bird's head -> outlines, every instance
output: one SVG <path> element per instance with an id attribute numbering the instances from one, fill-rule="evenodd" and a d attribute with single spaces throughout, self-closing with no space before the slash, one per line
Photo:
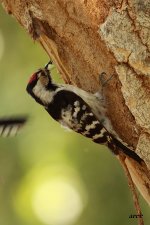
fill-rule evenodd
<path id="1" fill-rule="evenodd" d="M 54 92 L 56 88 L 56 86 L 52 81 L 52 80 L 49 68 L 48 67 L 51 63 L 52 65 L 51 61 L 42 69 L 40 69 L 31 76 L 27 85 L 26 89 L 29 94 L 39 103 L 42 105 L 45 105 L 48 101 L 48 96 L 52 93 L 50 92 Z"/>

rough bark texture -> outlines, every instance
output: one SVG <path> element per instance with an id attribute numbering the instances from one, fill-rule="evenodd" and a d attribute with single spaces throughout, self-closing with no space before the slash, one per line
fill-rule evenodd
<path id="1" fill-rule="evenodd" d="M 145 1 L 139 0 L 108 0 L 78 0 L 74 1 L 70 0 L 1 0 L 7 12 L 15 17 L 24 28 L 28 31 L 32 38 L 39 41 L 56 65 L 66 83 L 70 83 L 78 86 L 85 90 L 92 92 L 98 91 L 99 87 L 99 73 L 105 71 L 109 78 L 113 73 L 114 75 L 104 90 L 108 107 L 108 115 L 111 120 L 115 130 L 125 142 L 132 146 L 137 154 L 145 161 L 141 164 L 127 156 L 125 162 L 128 167 L 133 179 L 144 198 L 150 205 L 150 178 L 149 176 L 150 164 L 150 76 L 150 0 Z"/>

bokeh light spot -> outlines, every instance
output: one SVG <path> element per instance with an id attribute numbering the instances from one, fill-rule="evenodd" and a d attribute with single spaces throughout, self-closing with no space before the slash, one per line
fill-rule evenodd
<path id="1" fill-rule="evenodd" d="M 49 225 L 53 224 L 58 225 L 65 225 L 74 223 L 78 218 L 82 212 L 84 205 L 82 201 L 82 199 L 79 192 L 75 186 L 74 186 L 68 181 L 60 177 L 61 178 L 54 178 L 38 186 L 37 187 L 34 193 L 32 200 L 33 210 L 38 218 L 44 223 Z"/>

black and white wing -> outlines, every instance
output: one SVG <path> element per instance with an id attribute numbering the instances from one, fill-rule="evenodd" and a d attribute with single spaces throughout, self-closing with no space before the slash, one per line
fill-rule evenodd
<path id="1" fill-rule="evenodd" d="M 11 117 L 12 118 L 0 118 L 0 136 L 3 137 L 10 137 L 15 136 L 18 132 L 23 126 L 27 120 L 27 118 L 25 117 L 19 117 L 15 118 Z"/>
<path id="2" fill-rule="evenodd" d="M 81 134 L 95 142 L 99 144 L 103 144 L 107 146 L 114 154 L 118 154 L 119 149 L 128 155 L 140 162 L 141 161 L 140 157 L 137 156 L 134 151 L 133 151 L 125 145 L 119 140 L 110 133 L 106 129 L 103 124 L 103 120 L 105 120 L 105 118 L 101 117 L 101 121 L 98 120 L 95 115 L 92 111 L 91 107 L 78 95 L 76 93 L 66 90 L 59 90 L 55 95 L 52 102 L 46 107 L 45 108 L 52 118 L 56 120 L 64 126 L 69 128 L 74 131 Z"/>
<path id="3" fill-rule="evenodd" d="M 102 122 L 103 118 L 101 118 L 101 121 L 98 120 L 87 103 L 78 95 L 76 93 L 66 90 L 60 90 L 60 91 L 56 93 L 53 100 L 48 106 L 46 109 L 51 116 L 60 123 L 64 126 L 69 128 L 74 131 L 83 135 L 86 137 L 90 138 L 95 142 L 100 144 L 104 144 L 107 145 L 114 153 L 116 150 L 116 142 L 115 144 L 116 139 L 107 131 Z M 122 146 L 121 142 L 117 141 L 117 145 L 118 143 Z M 123 146 L 123 148 L 128 148 L 124 146 Z"/>

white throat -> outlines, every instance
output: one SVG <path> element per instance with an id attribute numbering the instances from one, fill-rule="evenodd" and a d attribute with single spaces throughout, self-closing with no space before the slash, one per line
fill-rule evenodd
<path id="1" fill-rule="evenodd" d="M 44 105 L 47 104 L 49 104 L 52 100 L 55 92 L 53 91 L 46 90 L 44 86 L 43 86 L 39 80 L 38 81 L 36 85 L 33 89 L 33 91 L 34 95 L 40 99 Z"/>

